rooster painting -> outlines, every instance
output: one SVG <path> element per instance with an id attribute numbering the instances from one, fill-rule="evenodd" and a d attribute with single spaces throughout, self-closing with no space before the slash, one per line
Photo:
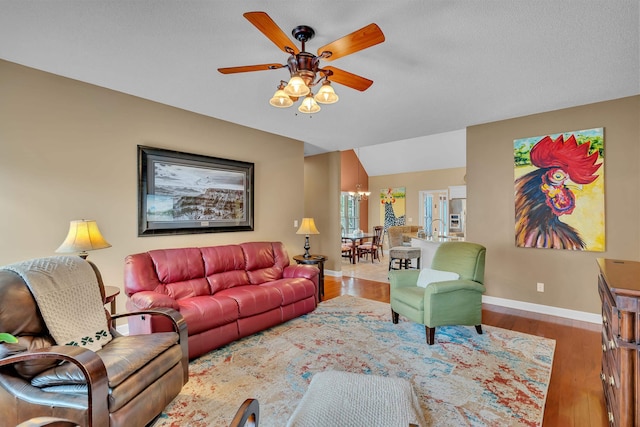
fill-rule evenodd
<path id="1" fill-rule="evenodd" d="M 587 141 L 579 146 L 573 133 L 565 142 L 562 134 L 554 140 L 549 136 L 544 137 L 532 147 L 529 154 L 531 163 L 536 169 L 515 179 L 515 238 L 517 247 L 528 247 L 579 250 L 586 250 L 586 245 L 578 230 L 560 219 L 564 216 L 571 215 L 576 207 L 576 198 L 572 188 L 580 188 L 584 185 L 592 183 L 599 177 L 596 173 L 603 163 L 596 164 L 598 157 L 597 150 L 590 154 L 591 142 Z"/>

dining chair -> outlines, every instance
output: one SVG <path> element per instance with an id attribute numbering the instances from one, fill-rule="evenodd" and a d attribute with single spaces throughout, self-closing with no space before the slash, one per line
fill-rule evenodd
<path id="1" fill-rule="evenodd" d="M 344 239 L 344 237 L 341 241 L 341 251 L 342 257 L 348 258 L 351 263 L 353 261 L 352 256 L 353 258 L 353 248 L 350 240 L 348 239 Z"/>
<path id="2" fill-rule="evenodd" d="M 371 260 L 372 262 L 376 259 L 380 260 L 381 244 L 381 240 L 383 228 L 382 226 L 374 226 L 374 236 L 371 241 L 365 242 L 358 245 L 357 250 L 357 256 L 359 260 L 362 255 L 366 256 L 371 255 Z"/>

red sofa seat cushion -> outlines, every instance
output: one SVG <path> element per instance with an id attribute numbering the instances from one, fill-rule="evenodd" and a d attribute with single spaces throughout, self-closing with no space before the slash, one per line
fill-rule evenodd
<path id="1" fill-rule="evenodd" d="M 177 301 L 180 313 L 183 315 L 188 327 L 189 334 L 192 335 L 230 323 L 235 322 L 239 317 L 238 307 L 235 299 L 219 295 L 213 296 L 208 295 L 183 299 Z"/>
<path id="2" fill-rule="evenodd" d="M 262 288 L 273 288 L 277 289 L 281 297 L 281 305 L 288 305 L 297 301 L 300 301 L 308 297 L 315 296 L 316 292 L 315 286 L 313 282 L 305 278 L 299 277 L 300 278 L 281 279 L 259 285 Z"/>
<path id="3" fill-rule="evenodd" d="M 217 293 L 215 297 L 221 297 L 233 299 L 237 303 L 238 311 L 238 318 L 244 318 L 249 317 L 269 311 L 282 306 L 282 293 L 277 289 L 272 287 L 251 285 L 246 286 L 239 286 L 224 290 Z"/>

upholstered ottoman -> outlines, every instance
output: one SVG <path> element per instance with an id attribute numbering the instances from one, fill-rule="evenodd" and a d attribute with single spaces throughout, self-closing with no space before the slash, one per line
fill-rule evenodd
<path id="1" fill-rule="evenodd" d="M 287 427 L 332 427 L 341 426 L 392 427 L 425 426 L 424 417 L 417 398 L 409 381 L 404 379 L 336 371 L 326 371 L 314 374 L 308 389 L 287 423 Z"/>
<path id="2" fill-rule="evenodd" d="M 399 267 L 400 269 L 404 268 L 407 269 L 410 267 L 412 259 L 417 259 L 417 269 L 420 269 L 421 249 L 416 247 L 399 246 L 390 248 L 389 253 L 389 270 L 393 269 L 393 263 L 395 260 L 399 260 Z"/>

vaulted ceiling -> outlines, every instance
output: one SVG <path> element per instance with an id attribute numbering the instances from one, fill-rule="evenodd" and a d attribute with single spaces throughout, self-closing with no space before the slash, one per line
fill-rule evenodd
<path id="1" fill-rule="evenodd" d="M 24 65 L 264 131 L 305 141 L 305 155 L 364 146 L 361 153 L 385 152 L 384 161 L 401 166 L 400 154 L 370 147 L 400 141 L 414 148 L 415 161 L 422 147 L 438 141 L 432 136 L 459 132 L 467 126 L 627 96 L 640 94 L 640 9 L 638 0 L 540 1 L 361 0 L 201 1 L 0 0 L 0 58 Z M 296 25 L 311 25 L 317 34 L 306 45 L 309 52 L 373 22 L 383 30 L 385 42 L 331 62 L 333 66 L 375 81 L 364 93 L 334 83 L 340 101 L 310 116 L 298 112 L 296 107 L 276 110 L 268 102 L 280 80 L 289 80 L 287 69 L 223 75 L 216 68 L 269 63 L 286 63 L 287 56 L 242 16 L 246 11 L 265 11 L 288 36 Z M 365 162 L 365 169 L 383 170 Z"/>

